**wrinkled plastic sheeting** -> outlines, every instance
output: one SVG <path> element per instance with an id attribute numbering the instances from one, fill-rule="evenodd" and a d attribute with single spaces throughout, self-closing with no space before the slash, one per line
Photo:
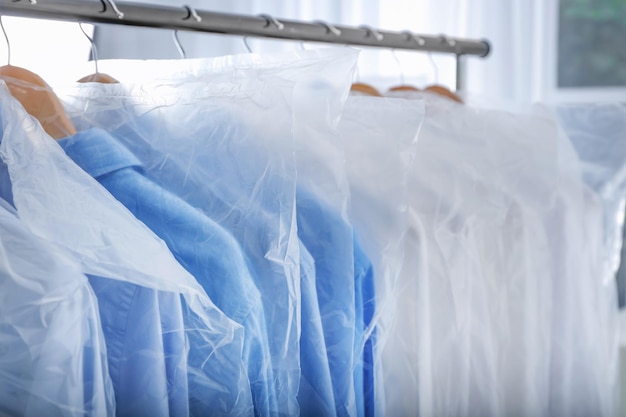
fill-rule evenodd
<path id="1" fill-rule="evenodd" d="M 97 302 L 86 278 L 72 259 L 49 242 L 35 236 L 20 222 L 16 215 L 0 204 L 0 292 L 3 296 L 0 305 L 0 398 L 2 414 L 18 416 L 109 416 L 115 413 L 114 393 L 108 374 L 105 344 L 99 320 Z M 59 365 L 63 364 L 63 372 L 59 372 Z"/>
<path id="2" fill-rule="evenodd" d="M 160 291 L 181 295 L 186 304 L 183 308 L 184 329 L 176 329 L 183 332 L 188 348 L 185 364 L 190 387 L 196 387 L 188 393 L 192 413 L 219 415 L 250 415 L 252 408 L 250 387 L 241 357 L 243 334 L 241 327 L 227 318 L 213 304 L 191 275 L 178 264 L 164 243 L 135 218 L 100 185 L 71 161 L 55 141 L 49 137 L 10 95 L 4 84 L 0 90 L 2 102 L 2 124 L 3 132 L 0 154 L 10 176 L 13 201 L 20 218 L 32 233 L 51 242 L 69 253 L 80 265 L 83 273 L 130 283 Z M 69 391 L 82 389 L 83 379 L 74 374 L 71 386 L 63 387 Z M 163 357 L 163 350 L 141 352 L 146 358 Z M 145 390 L 150 391 L 155 383 L 168 382 L 147 379 Z M 164 386 L 165 392 L 182 387 Z"/>
<path id="3" fill-rule="evenodd" d="M 313 361 L 301 365 L 311 368 L 303 380 L 300 395 L 303 416 L 328 415 L 349 416 L 365 414 L 362 350 L 358 348 L 363 332 L 363 306 L 357 302 L 360 289 L 355 273 L 354 232 L 348 218 L 349 191 L 345 167 L 345 155 L 341 138 L 337 134 L 337 126 L 349 87 L 356 55 L 342 51 L 340 57 L 345 64 L 320 70 L 312 80 L 299 82 L 294 93 L 294 131 L 297 180 L 296 200 L 298 235 L 307 251 L 311 254 L 315 271 L 307 297 L 313 293 L 318 303 L 317 311 L 304 311 L 305 302 L 303 298 L 303 337 L 305 322 L 310 329 L 318 322 L 323 333 L 323 340 L 316 342 L 310 338 L 302 343 L 303 352 L 308 354 L 302 360 Z M 327 357 L 317 359 L 314 352 L 322 342 Z M 320 372 L 321 366 L 328 370 L 328 374 Z M 321 381 L 328 376 L 330 381 Z"/>
<path id="4" fill-rule="evenodd" d="M 150 64 L 159 69 L 154 77 L 160 81 L 120 85 L 82 85 L 64 95 L 67 108 L 78 128 L 101 127 L 113 134 L 140 159 L 148 176 L 206 214 L 233 234 L 250 260 L 250 266 L 263 299 L 269 336 L 271 357 L 266 360 L 273 367 L 273 384 L 278 401 L 273 414 L 298 414 L 297 396 L 300 379 L 300 304 L 299 243 L 296 233 L 295 205 L 296 171 L 292 128 L 294 89 L 303 78 L 315 79 L 320 73 L 332 81 L 339 64 L 347 74 L 354 64 L 354 53 L 339 55 L 336 51 L 321 59 L 318 52 L 302 51 L 298 53 L 278 57 L 249 55 L 202 60 L 179 61 L 151 62 L 111 61 L 117 70 L 107 69 L 110 74 L 123 74 Z"/>
<path id="5" fill-rule="evenodd" d="M 372 323 L 365 333 L 369 334 L 376 329 L 375 358 L 376 368 L 375 415 L 409 415 L 418 409 L 417 366 L 419 362 L 416 338 L 417 333 L 415 322 L 417 315 L 417 280 L 413 275 L 426 260 L 404 252 L 418 243 L 415 234 L 407 233 L 408 179 L 415 153 L 419 129 L 424 117 L 424 103 L 419 100 L 388 99 L 352 96 L 347 100 L 338 131 L 346 146 L 346 163 L 351 195 L 350 218 L 373 265 L 376 287 L 375 300 L 365 300 L 376 304 L 376 314 Z M 408 279 L 402 279 L 402 273 L 409 273 Z"/>
<path id="6" fill-rule="evenodd" d="M 613 272 L 617 270 L 620 263 L 621 251 L 623 240 L 622 234 L 626 201 L 626 104 L 602 104 L 586 105 L 579 104 L 557 106 L 554 111 L 560 123 L 572 144 L 581 162 L 582 174 L 586 184 L 602 198 L 605 213 L 604 222 L 607 267 Z M 624 276 L 621 283 L 622 291 L 626 291 Z M 626 297 L 622 292 L 619 299 Z"/>
<path id="7" fill-rule="evenodd" d="M 426 116 L 420 132 L 416 159 L 410 182 L 410 213 L 423 240 L 420 256 L 427 260 L 427 268 L 414 277 L 419 283 L 417 303 L 419 311 L 416 337 L 419 347 L 419 414 L 424 415 L 493 416 L 508 415 L 539 416 L 615 415 L 616 331 L 615 327 L 614 286 L 601 278 L 605 272 L 602 261 L 602 213 L 598 198 L 571 171 L 558 169 L 559 150 L 564 148 L 556 121 L 543 117 L 473 109 L 432 97 L 427 99 Z"/>

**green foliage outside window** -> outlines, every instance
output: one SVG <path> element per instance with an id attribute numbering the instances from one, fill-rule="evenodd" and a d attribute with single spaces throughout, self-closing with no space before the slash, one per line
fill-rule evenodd
<path id="1" fill-rule="evenodd" d="M 626 0 L 560 0 L 559 9 L 558 65 L 558 87 L 597 87 L 626 86 Z"/>

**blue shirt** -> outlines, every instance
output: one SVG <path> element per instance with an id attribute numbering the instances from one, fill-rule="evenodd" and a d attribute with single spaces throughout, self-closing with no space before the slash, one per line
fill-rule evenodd
<path id="1" fill-rule="evenodd" d="M 375 286 L 373 266 L 358 241 L 355 234 L 354 241 L 354 262 L 355 284 L 355 305 L 357 329 L 357 335 L 361 336 L 361 340 L 355 340 L 356 344 L 355 356 L 362 358 L 362 362 L 355 367 L 355 382 L 357 397 L 357 404 L 362 404 L 363 408 L 362 413 L 367 417 L 373 417 L 375 413 L 375 351 L 377 343 L 377 332 L 373 321 L 376 307 L 375 298 Z"/>
<path id="2" fill-rule="evenodd" d="M 97 304 L 106 347 L 108 370 L 115 394 L 115 415 L 121 417 L 142 415 L 161 416 L 188 416 L 188 394 L 186 376 L 186 353 L 184 328 L 181 324 L 183 312 L 178 294 L 161 292 L 127 282 L 95 276 L 86 276 L 97 299 Z M 13 205 L 12 188 L 6 165 L 0 162 L 0 195 Z"/>
<path id="3" fill-rule="evenodd" d="M 374 363 L 375 330 L 367 338 L 364 331 L 372 325 L 375 308 L 375 292 L 373 270 L 371 263 L 362 249 L 350 225 L 318 199 L 299 187 L 297 194 L 297 207 L 298 235 L 312 255 L 315 261 L 317 275 L 316 284 L 320 308 L 333 384 L 337 415 L 345 415 L 372 416 L 374 412 Z"/>
<path id="4" fill-rule="evenodd" d="M 235 123 L 223 112 L 208 113 L 204 121 L 182 131 L 191 130 L 212 145 L 207 149 L 196 139 L 178 144 L 174 138 L 163 137 L 163 126 L 152 114 L 130 117 L 127 107 L 123 112 L 106 109 L 89 115 L 86 120 L 119 127 L 112 134 L 143 162 L 148 177 L 213 218 L 219 218 L 220 224 L 230 229 L 248 252 L 257 252 L 268 244 L 262 238 L 268 228 L 275 228 L 280 225 L 263 225 L 272 220 L 281 209 L 275 205 L 285 199 L 281 193 L 295 191 L 283 190 L 284 183 L 267 181 L 272 174 L 264 170 L 269 166 L 263 150 L 241 145 L 240 136 L 248 135 L 245 129 L 234 131 L 232 126 L 240 128 L 241 123 Z M 306 193 L 299 191 L 297 201 L 298 236 L 315 250 L 314 261 L 320 263 L 315 272 L 315 289 L 308 284 L 306 261 L 300 260 L 302 306 L 300 352 L 300 392 L 298 396 L 302 413 L 312 410 L 319 415 L 355 415 L 358 390 L 359 416 L 364 414 L 364 392 L 373 390 L 373 374 L 367 377 L 367 383 L 354 380 L 354 376 L 362 374 L 360 368 L 370 362 L 364 358 L 354 358 L 356 343 L 362 340 L 363 328 L 357 326 L 355 314 L 357 298 L 362 299 L 358 271 L 368 270 L 359 266 L 365 258 L 354 253 L 352 229 L 327 208 L 322 208 L 316 197 L 306 198 Z M 233 205 L 239 201 L 239 195 L 254 187 L 247 184 L 239 185 L 247 179 L 237 172 L 243 169 L 258 170 L 258 175 L 247 175 L 253 179 L 263 176 L 266 187 L 274 185 L 275 199 L 261 208 L 248 208 L 249 212 L 239 213 L 241 209 Z M 270 344 L 279 347 L 291 343 L 280 338 L 285 325 L 276 318 L 286 319 L 285 311 L 277 311 L 268 318 L 268 325 L 279 337 L 270 340 Z M 257 281 L 270 282 L 275 279 L 276 273 L 268 270 L 267 260 L 260 257 L 252 257 Z M 307 349 L 309 341 L 319 340 L 318 327 L 314 328 L 310 323 L 320 323 L 325 338 L 315 343 L 316 349 Z M 288 378 L 291 365 L 285 363 L 286 369 L 275 373 L 277 380 Z M 273 305 L 277 292 L 268 286 L 264 296 Z M 332 376 L 320 377 L 316 370 L 329 369 Z M 328 411 L 328 402 L 336 402 L 334 414 Z M 373 310 L 374 295 L 365 297 Z M 369 288 L 373 290 L 373 277 L 369 273 Z M 318 303 L 318 308 L 306 308 L 314 303 Z M 178 146 L 184 147 L 186 152 L 177 151 Z M 320 358 L 319 352 L 325 352 L 326 358 Z M 313 396 L 302 391 L 318 393 Z"/>
<path id="5" fill-rule="evenodd" d="M 302 417 L 327 417 L 336 415 L 334 394 L 332 388 L 332 382 L 322 325 L 319 301 L 317 297 L 315 263 L 313 258 L 304 245 L 300 243 L 300 268 L 302 301 L 301 306 L 301 338 L 300 342 L 301 364 L 301 378 L 298 396 Z"/>
<path id="6" fill-rule="evenodd" d="M 261 147 L 250 146 L 246 135 L 255 135 L 239 123 L 235 125 L 223 111 L 214 119 L 209 117 L 173 132 L 167 129 L 151 114 L 129 119 L 128 109 L 123 109 L 123 113 L 105 112 L 100 116 L 109 124 L 116 125 L 118 116 L 125 122 L 111 134 L 141 161 L 147 177 L 215 221 L 232 233 L 248 258 L 253 279 L 261 293 L 269 337 L 271 361 L 277 396 L 276 406 L 271 414 L 294 415 L 299 413 L 298 394 L 301 381 L 301 362 L 309 359 L 301 357 L 300 346 L 302 337 L 298 312 L 302 296 L 311 296 L 300 291 L 297 251 L 299 246 L 292 218 L 295 189 L 295 176 L 281 158 L 270 155 Z M 306 369 L 319 369 L 329 363 L 318 364 L 316 355 Z M 322 381 L 314 375 L 304 378 L 309 381 Z M 316 387 L 317 392 L 324 393 L 326 387 Z M 303 316 L 300 320 L 320 320 Z M 316 340 L 312 334 L 310 340 Z"/>
<path id="7" fill-rule="evenodd" d="M 116 416 L 189 416 L 185 340 L 181 301 L 177 294 L 161 292 L 122 281 L 89 275 L 89 281 L 97 297 L 102 326 L 105 336 L 110 376 L 115 390 L 116 408 Z"/>
<path id="8" fill-rule="evenodd" d="M 75 162 L 96 179 L 137 217 L 163 239 L 179 262 L 194 276 L 207 292 L 215 304 L 230 318 L 243 325 L 245 330 L 244 357 L 247 364 L 256 415 L 268 415 L 274 400 L 271 369 L 266 366 L 269 357 L 266 325 L 259 293 L 248 271 L 247 262 L 235 240 L 223 229 L 200 212 L 145 177 L 140 163 L 130 152 L 103 130 L 91 129 L 59 141 L 66 152 Z M 191 412 L 216 412 L 215 408 L 219 403 L 225 412 L 239 400 L 235 397 L 239 391 L 227 389 L 229 382 L 225 380 L 225 386 L 220 396 L 216 391 L 214 400 L 210 402 L 208 393 L 195 393 L 190 385 L 190 395 L 193 399 Z"/>

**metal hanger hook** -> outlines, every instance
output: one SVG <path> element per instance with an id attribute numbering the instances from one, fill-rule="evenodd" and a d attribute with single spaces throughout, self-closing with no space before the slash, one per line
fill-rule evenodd
<path id="1" fill-rule="evenodd" d="M 420 46 L 424 46 L 426 43 L 426 41 L 421 37 L 420 36 L 408 31 L 406 31 L 402 33 L 405 33 L 407 36 L 407 40 L 409 41 L 413 40 L 414 41 Z"/>
<path id="2" fill-rule="evenodd" d="M 266 27 L 270 26 L 270 24 L 274 24 L 277 28 L 279 30 L 283 30 L 285 26 L 284 25 L 284 24 L 277 19 L 272 16 L 268 14 L 260 14 L 259 17 L 265 18 L 266 22 L 265 28 Z"/>
<path id="3" fill-rule="evenodd" d="M 91 50 L 94 61 L 95 67 L 95 73 L 97 74 L 99 73 L 97 48 L 95 43 L 92 37 L 90 37 L 84 29 L 82 25 L 82 22 L 79 22 L 79 27 L 81 31 L 84 35 L 89 41 L 91 45 Z"/>
<path id="4" fill-rule="evenodd" d="M 432 52 L 428 52 L 428 56 L 431 63 L 433 67 L 434 76 L 435 84 L 437 84 L 439 80 L 439 72 L 438 67 L 432 55 Z"/>
<path id="5" fill-rule="evenodd" d="M 187 10 L 188 14 L 183 20 L 187 20 L 191 18 L 192 18 L 197 22 L 201 22 L 202 20 L 202 18 L 198 15 L 196 11 L 193 7 L 186 5 L 183 7 Z"/>
<path id="6" fill-rule="evenodd" d="M 323 21 L 318 20 L 314 22 L 325 27 L 327 31 L 327 33 L 331 33 L 336 36 L 340 37 L 342 33 L 341 30 L 334 26 L 328 23 Z"/>
<path id="7" fill-rule="evenodd" d="M 11 46 L 10 41 L 3 23 L 2 20 L 3 15 L 0 15 L 0 28 L 1 28 L 5 38 L 7 46 L 7 65 L 11 66 Z"/>
<path id="8" fill-rule="evenodd" d="M 364 25 L 359 27 L 363 28 L 367 32 L 366 36 L 369 37 L 369 36 L 373 36 L 377 41 L 381 41 L 384 39 L 384 35 L 376 30 L 368 26 Z"/>
<path id="9" fill-rule="evenodd" d="M 176 46 L 181 57 L 181 59 L 186 59 L 186 53 L 178 37 L 178 30 L 174 30 L 173 33 L 173 37 L 175 45 Z"/>
<path id="10" fill-rule="evenodd" d="M 123 19 L 124 17 L 124 13 L 119 10 L 117 6 L 113 0 L 100 0 L 102 4 L 103 8 L 100 13 L 103 13 L 107 11 L 107 4 L 111 7 L 116 15 L 117 15 L 118 19 Z"/>
<path id="11" fill-rule="evenodd" d="M 400 73 L 400 84 L 403 85 L 405 84 L 405 77 L 403 69 L 403 67 L 399 58 L 396 53 L 396 50 L 394 49 L 389 50 L 391 51 L 392 55 L 398 66 Z"/>
<path id="12" fill-rule="evenodd" d="M 249 44 L 248 43 L 247 36 L 244 36 L 242 39 L 245 46 L 248 52 L 249 53 L 253 53 L 253 52 Z"/>
<path id="13" fill-rule="evenodd" d="M 442 43 L 446 43 L 449 47 L 454 49 L 456 53 L 456 46 L 457 44 L 455 40 L 447 37 L 446 35 L 440 35 L 439 37 Z"/>

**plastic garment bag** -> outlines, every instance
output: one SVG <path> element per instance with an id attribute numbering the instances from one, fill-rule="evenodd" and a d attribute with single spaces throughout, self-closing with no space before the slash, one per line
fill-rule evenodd
<path id="1" fill-rule="evenodd" d="M 611 415 L 614 411 L 615 330 L 614 325 L 615 309 L 610 306 L 615 287 L 597 278 L 604 275 L 601 259 L 601 213 L 597 197 L 585 188 L 575 170 L 576 160 L 569 161 L 565 170 L 553 162 L 565 158 L 559 153 L 566 146 L 554 120 L 542 117 L 472 109 L 429 98 L 419 139 L 415 165 L 411 177 L 411 209 L 424 233 L 424 252 L 428 258 L 427 274 L 419 280 L 420 310 L 426 312 L 418 318 L 420 410 L 423 415 L 525 415 L 530 416 Z"/>
<path id="2" fill-rule="evenodd" d="M 1 414 L 9 416 L 107 416 L 115 414 L 115 405 L 111 381 L 108 376 L 105 345 L 98 314 L 96 299 L 85 277 L 73 259 L 49 242 L 35 236 L 20 221 L 4 201 L 0 199 L 0 292 L 3 296 L 0 305 L 0 406 Z"/>
<path id="3" fill-rule="evenodd" d="M 67 95 L 66 101 L 77 125 L 85 128 L 97 126 L 107 129 L 118 142 L 131 151 L 141 164 L 146 176 L 203 213 L 232 234 L 245 253 L 250 271 L 262 296 L 271 356 L 263 362 L 272 366 L 276 403 L 270 414 L 298 414 L 297 398 L 300 381 L 300 310 L 300 243 L 296 237 L 294 196 L 296 175 L 291 127 L 294 87 L 306 74 L 314 80 L 321 71 L 328 80 L 337 75 L 338 67 L 347 74 L 354 63 L 354 54 L 305 51 L 298 54 L 280 58 L 247 56 L 200 60 L 169 63 L 182 66 L 167 77 L 168 62 L 159 63 L 159 82 L 122 86 L 83 86 Z M 122 61 L 118 68 L 141 66 L 146 64 Z"/>
<path id="4" fill-rule="evenodd" d="M 126 363 L 139 360 L 139 364 L 161 362 L 162 374 L 155 374 L 149 369 L 119 376 L 120 383 L 132 377 L 138 386 L 132 387 L 137 397 L 127 410 L 129 414 L 150 410 L 151 415 L 249 415 L 252 411 L 250 387 L 241 356 L 243 341 L 243 330 L 217 309 L 192 277 L 176 262 L 164 243 L 134 217 L 95 181 L 68 159 L 62 150 L 21 107 L 4 86 L 1 90 L 3 134 L 0 155 L 10 177 L 13 203 L 21 219 L 34 234 L 53 242 L 74 256 L 80 263 L 82 272 L 90 275 L 90 282 L 97 294 L 106 292 L 113 285 L 136 285 L 131 293 L 148 295 L 148 288 L 154 291 L 151 305 L 145 300 L 132 305 L 130 313 L 136 314 L 136 321 L 119 323 L 115 318 L 116 310 L 103 310 L 103 303 L 99 301 L 110 365 L 112 348 L 119 351 L 119 371 L 132 369 L 134 363 Z M 104 311 L 111 315 L 111 325 L 127 324 L 129 344 L 125 346 L 110 346 L 107 334 L 119 337 L 119 329 L 106 327 Z M 154 343 L 141 349 L 133 349 L 134 343 L 143 343 L 146 337 Z M 158 326 L 163 333 L 155 337 L 153 329 L 142 327 L 145 323 Z M 164 314 L 154 320 L 154 296 L 157 302 L 156 311 Z M 119 298 L 124 295 L 113 290 L 113 295 Z M 125 394 L 116 391 L 116 400 Z M 116 297 L 108 297 L 107 302 L 114 302 Z M 161 298 L 162 294 L 175 296 Z M 180 399 L 181 389 L 185 397 Z"/>
<path id="5" fill-rule="evenodd" d="M 603 105 L 562 105 L 553 110 L 582 163 L 582 174 L 586 184 L 598 194 L 602 200 L 605 212 L 604 221 L 607 268 L 614 271 L 619 267 L 623 240 L 622 232 L 623 228 L 626 191 L 626 106 L 619 104 L 605 104 Z M 626 275 L 624 267 L 620 266 L 618 277 L 620 307 L 626 305 Z"/>
<path id="6" fill-rule="evenodd" d="M 345 168 L 345 155 L 342 141 L 336 130 L 341 108 L 336 103 L 343 103 L 349 81 L 348 74 L 344 73 L 345 80 L 336 88 L 332 90 L 332 79 L 310 83 L 299 83 L 295 91 L 294 116 L 294 131 L 298 177 L 296 200 L 298 235 L 313 257 L 315 269 L 315 281 L 312 290 L 317 293 L 319 310 L 315 316 L 303 314 L 303 324 L 321 322 L 334 401 L 332 410 L 320 408 L 315 393 L 319 392 L 320 384 L 316 385 L 307 380 L 301 388 L 300 399 L 303 415 L 369 415 L 368 411 L 373 409 L 373 403 L 366 403 L 366 393 L 374 387 L 373 374 L 369 372 L 372 359 L 364 349 L 366 310 L 361 294 L 366 286 L 372 287 L 369 260 L 364 256 L 360 256 L 360 248 L 348 218 L 349 192 Z M 311 350 L 320 344 L 310 340 L 302 347 Z M 335 70 L 334 81 L 338 77 Z"/>
<path id="7" fill-rule="evenodd" d="M 417 348 L 417 344 L 413 339 L 417 332 L 414 324 L 417 293 L 416 288 L 417 281 L 413 275 L 401 281 L 402 269 L 414 274 L 423 260 L 414 255 L 405 256 L 405 246 L 414 244 L 415 237 L 407 232 L 408 176 L 415 150 L 419 128 L 424 117 L 424 103 L 418 100 L 413 101 L 354 96 L 348 99 L 339 126 L 339 133 L 346 148 L 346 163 L 351 195 L 350 218 L 373 265 L 376 286 L 375 299 L 364 303 L 376 303 L 376 314 L 366 333 L 375 332 L 373 349 L 377 384 L 375 393 L 376 415 L 409 415 L 417 409 Z"/>

